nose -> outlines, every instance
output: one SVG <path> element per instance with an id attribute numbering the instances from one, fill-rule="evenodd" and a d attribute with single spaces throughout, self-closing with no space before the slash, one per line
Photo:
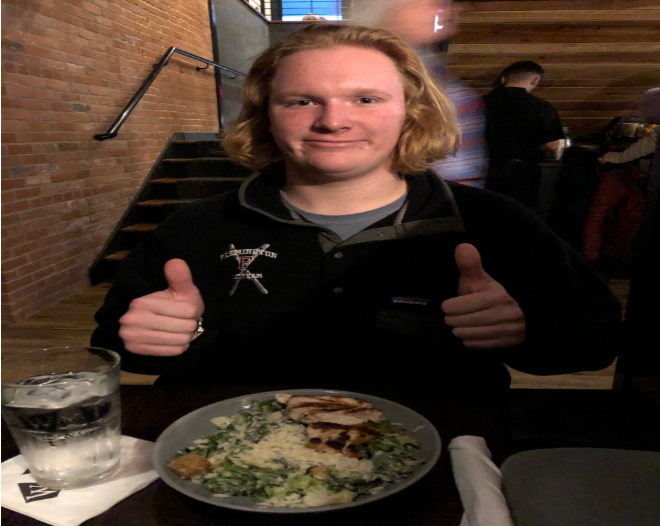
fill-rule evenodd
<path id="1" fill-rule="evenodd" d="M 350 112 L 350 108 L 340 102 L 330 101 L 320 107 L 318 115 L 314 124 L 317 129 L 329 132 L 335 132 L 350 128 L 352 119 Z"/>

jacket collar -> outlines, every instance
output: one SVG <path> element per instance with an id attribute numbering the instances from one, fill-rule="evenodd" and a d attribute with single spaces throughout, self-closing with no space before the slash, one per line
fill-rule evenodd
<path id="1" fill-rule="evenodd" d="M 412 176 L 406 176 L 410 184 L 403 217 L 400 221 L 396 221 L 396 213 L 378 222 L 369 229 L 353 237 L 358 237 L 377 228 L 380 232 L 380 237 L 389 238 L 414 237 L 438 231 L 463 231 L 463 223 L 452 192 L 448 184 L 432 171 Z M 282 223 L 322 228 L 299 217 L 295 217 L 283 202 L 280 192 L 285 182 L 284 163 L 278 163 L 271 168 L 252 175 L 243 183 L 239 190 L 239 201 L 243 207 Z"/>

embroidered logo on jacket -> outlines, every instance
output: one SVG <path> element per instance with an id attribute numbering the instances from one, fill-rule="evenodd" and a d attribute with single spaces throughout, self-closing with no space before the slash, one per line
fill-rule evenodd
<path id="1" fill-rule="evenodd" d="M 228 246 L 230 250 L 220 256 L 220 261 L 231 257 L 235 258 L 238 264 L 238 273 L 233 276 L 235 282 L 229 293 L 230 296 L 234 294 L 240 282 L 245 279 L 253 282 L 259 291 L 263 294 L 268 294 L 267 289 L 258 281 L 264 277 L 261 273 L 253 273 L 248 268 L 258 256 L 263 256 L 276 259 L 278 254 L 266 249 L 271 245 L 265 244 L 258 248 L 252 249 L 237 249 L 232 243 Z"/>

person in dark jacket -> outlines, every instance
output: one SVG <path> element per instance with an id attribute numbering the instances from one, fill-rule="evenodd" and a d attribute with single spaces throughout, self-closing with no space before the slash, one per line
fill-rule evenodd
<path id="1" fill-rule="evenodd" d="M 543 150 L 556 150 L 564 134 L 560 119 L 556 110 L 552 104 L 531 94 L 542 78 L 544 71 L 540 65 L 531 61 L 521 61 L 512 64 L 503 70 L 499 78 L 501 84 L 484 97 L 486 105 L 486 138 L 489 154 L 489 168 L 486 180 L 486 188 L 509 196 L 528 206 L 535 206 L 538 201 L 538 194 L 541 176 L 541 168 L 539 164 L 543 157 Z"/>
<path id="2" fill-rule="evenodd" d="M 98 315 L 92 344 L 119 351 L 125 371 L 160 375 L 159 382 L 322 385 L 328 388 L 355 388 L 372 393 L 413 384 L 421 388 L 487 398 L 509 387 L 510 378 L 504 364 L 532 374 L 556 374 L 605 368 L 615 357 L 620 314 L 618 301 L 581 256 L 558 239 L 535 215 L 514 201 L 488 191 L 443 181 L 427 170 L 430 163 L 457 148 L 458 134 L 455 112 L 411 47 L 384 30 L 315 23 L 266 50 L 254 63 L 245 81 L 243 112 L 229 128 L 223 144 L 230 157 L 257 171 L 239 190 L 199 201 L 169 218 L 122 262 L 118 275 Z"/>

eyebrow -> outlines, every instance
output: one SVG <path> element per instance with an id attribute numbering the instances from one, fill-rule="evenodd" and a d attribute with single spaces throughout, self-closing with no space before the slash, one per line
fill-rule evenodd
<path id="1" fill-rule="evenodd" d="M 348 91 L 349 96 L 363 96 L 374 95 L 382 97 L 391 97 L 394 95 L 388 91 L 387 91 L 376 88 L 366 87 L 362 88 L 356 88 Z M 308 92 L 296 91 L 282 91 L 284 92 L 274 94 L 278 98 L 298 97 L 303 98 L 316 98 Z"/>

